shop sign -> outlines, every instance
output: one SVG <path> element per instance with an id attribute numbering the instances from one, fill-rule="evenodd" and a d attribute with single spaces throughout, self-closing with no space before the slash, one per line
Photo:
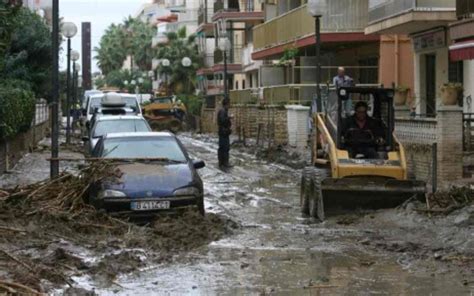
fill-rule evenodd
<path id="1" fill-rule="evenodd" d="M 446 46 L 446 35 L 445 30 L 439 30 L 434 32 L 426 33 L 413 37 L 414 50 L 417 52 L 432 49 L 441 48 Z"/>

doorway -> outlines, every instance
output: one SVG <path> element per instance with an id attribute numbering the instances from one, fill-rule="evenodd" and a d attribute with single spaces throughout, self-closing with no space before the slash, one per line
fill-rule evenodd
<path id="1" fill-rule="evenodd" d="M 436 113 L 436 54 L 430 54 L 425 56 L 425 67 L 426 79 L 425 83 L 426 89 L 425 88 L 426 98 L 426 115 L 430 117 L 434 117 Z"/>

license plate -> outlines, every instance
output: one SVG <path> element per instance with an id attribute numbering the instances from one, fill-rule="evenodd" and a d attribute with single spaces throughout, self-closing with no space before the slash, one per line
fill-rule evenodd
<path id="1" fill-rule="evenodd" d="M 170 207 L 170 201 L 139 201 L 137 202 L 131 202 L 131 209 L 137 211 L 155 210 L 160 209 L 169 209 Z"/>

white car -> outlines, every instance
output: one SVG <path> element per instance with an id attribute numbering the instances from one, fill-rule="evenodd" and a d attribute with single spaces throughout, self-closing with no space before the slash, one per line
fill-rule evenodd
<path id="1" fill-rule="evenodd" d="M 83 137 L 83 141 L 88 143 L 88 151 L 91 152 L 101 137 L 111 133 L 138 132 L 150 132 L 152 131 L 149 125 L 145 119 L 141 116 L 137 115 L 117 115 L 113 116 L 104 116 L 98 117 L 90 131 L 90 137 Z"/>
<path id="2" fill-rule="evenodd" d="M 109 106 L 104 106 L 104 102 L 112 101 L 115 106 L 117 103 L 117 98 L 123 102 L 123 107 L 125 107 L 132 110 L 133 114 L 142 116 L 142 111 L 140 106 L 135 95 L 128 94 L 122 93 L 118 93 L 110 92 L 112 93 L 100 94 L 92 95 L 89 99 L 87 105 L 85 109 L 85 114 L 86 118 L 85 123 L 86 128 L 89 129 L 91 120 L 95 113 L 99 110 L 103 109 Z"/>

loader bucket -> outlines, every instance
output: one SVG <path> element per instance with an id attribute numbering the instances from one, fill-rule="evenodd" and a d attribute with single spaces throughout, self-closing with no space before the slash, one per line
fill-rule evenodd
<path id="1" fill-rule="evenodd" d="M 426 185 L 423 181 L 405 180 L 400 180 L 366 177 L 359 177 L 355 178 L 346 178 L 338 179 L 328 178 L 322 181 L 322 192 L 324 208 L 325 213 L 339 210 L 359 208 L 368 209 L 375 209 L 396 207 L 412 197 L 423 198 L 426 191 Z"/>

